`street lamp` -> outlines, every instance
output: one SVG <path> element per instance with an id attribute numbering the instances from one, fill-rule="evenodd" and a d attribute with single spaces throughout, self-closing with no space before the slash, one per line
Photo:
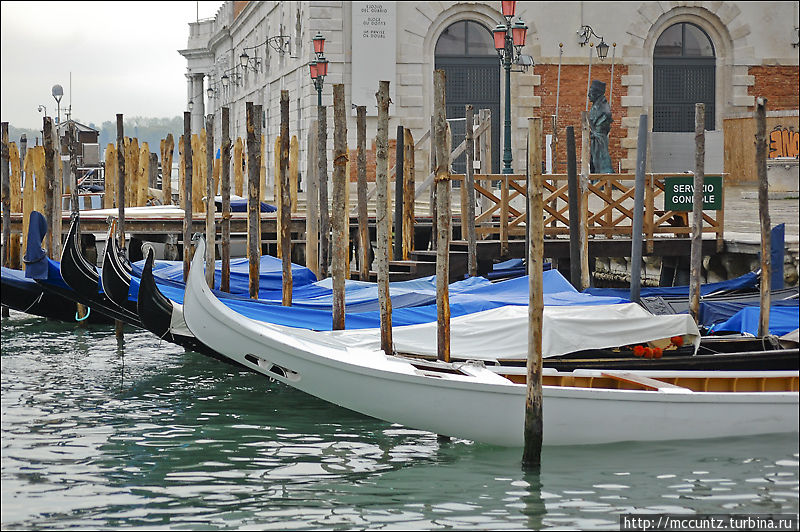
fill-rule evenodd
<path id="1" fill-rule="evenodd" d="M 319 32 L 313 39 L 315 59 L 309 63 L 309 69 L 311 78 L 318 95 L 318 107 L 322 107 L 322 94 L 324 79 L 327 74 L 328 62 L 324 55 L 325 38 Z"/>
<path id="2" fill-rule="evenodd" d="M 189 111 L 191 112 L 193 110 L 194 104 L 193 100 L 190 100 L 187 106 Z"/>
<path id="3" fill-rule="evenodd" d="M 513 159 L 511 149 L 511 93 L 510 76 L 512 64 L 517 63 L 521 54 L 521 50 L 525 43 L 528 28 L 520 18 L 512 26 L 511 21 L 515 15 L 516 1 L 501 1 L 502 12 L 505 22 L 497 25 L 493 31 L 494 45 L 506 73 L 505 80 L 505 111 L 504 134 L 503 174 L 513 174 L 511 164 Z"/>
<path id="4" fill-rule="evenodd" d="M 51 91 L 53 96 L 57 103 L 57 123 L 61 124 L 60 123 L 60 102 L 63 96 L 63 89 L 61 85 L 57 84 L 53 86 Z"/>
<path id="5" fill-rule="evenodd" d="M 44 112 L 44 115 L 42 116 L 47 116 L 47 112 L 46 107 L 45 105 L 38 105 L 38 107 L 37 111 L 40 112 Z"/>

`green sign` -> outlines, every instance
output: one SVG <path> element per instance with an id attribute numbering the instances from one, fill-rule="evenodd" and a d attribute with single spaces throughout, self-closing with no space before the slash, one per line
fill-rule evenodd
<path id="1" fill-rule="evenodd" d="M 686 177 L 665 177 L 665 189 L 664 210 L 681 211 L 693 211 L 694 185 L 694 176 L 688 176 Z M 703 210 L 721 210 L 723 189 L 722 184 L 722 176 L 705 176 L 704 180 L 703 205 Z"/>

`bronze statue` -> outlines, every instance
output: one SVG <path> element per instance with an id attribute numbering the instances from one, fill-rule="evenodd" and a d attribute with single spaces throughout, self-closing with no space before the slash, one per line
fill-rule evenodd
<path id="1" fill-rule="evenodd" d="M 590 173 L 613 173 L 609 150 L 609 133 L 612 121 L 611 109 L 605 97 L 606 84 L 594 79 L 591 83 L 588 95 L 593 104 L 589 113 L 590 135 Z"/>

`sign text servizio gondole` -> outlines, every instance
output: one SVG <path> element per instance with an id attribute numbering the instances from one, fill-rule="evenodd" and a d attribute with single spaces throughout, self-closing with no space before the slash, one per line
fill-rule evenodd
<path id="1" fill-rule="evenodd" d="M 664 191 L 664 210 L 681 211 L 693 211 L 694 179 L 691 175 L 687 177 L 666 177 Z M 705 176 L 703 188 L 703 210 L 721 210 L 722 206 L 722 196 L 723 192 L 721 176 Z"/>

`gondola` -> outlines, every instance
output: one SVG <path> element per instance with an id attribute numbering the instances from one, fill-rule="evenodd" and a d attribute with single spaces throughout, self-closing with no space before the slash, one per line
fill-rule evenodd
<path id="1" fill-rule="evenodd" d="M 752 339 L 701 338 L 698 346 L 689 345 L 664 351 L 660 358 L 635 357 L 633 346 L 626 346 L 615 348 L 596 348 L 589 351 L 570 352 L 546 358 L 544 362 L 545 366 L 563 370 L 598 367 L 617 369 L 700 369 L 713 370 L 727 369 L 748 370 L 798 370 L 798 349 L 784 349 L 777 343 L 766 343 Z M 140 290 L 139 303 L 140 315 L 145 307 L 150 315 L 155 316 L 160 313 L 161 317 L 157 321 L 161 324 L 161 330 L 166 331 L 164 324 L 178 323 L 181 329 L 187 331 L 183 317 L 184 308 L 160 294 L 158 288 L 152 280 L 152 271 L 147 271 L 142 277 L 142 285 L 149 285 L 146 291 Z M 234 306 L 223 294 L 215 293 L 225 305 L 233 306 L 250 317 L 255 316 L 263 306 L 257 302 L 238 300 Z M 524 358 L 501 358 L 493 363 L 511 366 L 524 364 Z M 266 316 L 259 319 L 270 323 L 270 317 Z M 425 354 L 415 354 L 416 358 L 425 359 Z M 287 313 L 291 313 L 293 308 L 282 308 Z M 301 333 L 305 329 L 297 328 Z"/>
<path id="2" fill-rule="evenodd" d="M 99 312 L 91 312 L 82 319 L 77 315 L 74 299 L 62 296 L 31 279 L 25 277 L 24 271 L 3 267 L 0 279 L 2 304 L 19 312 L 50 319 L 66 322 L 83 321 L 94 324 L 111 324 L 113 320 Z"/>
<path id="3" fill-rule="evenodd" d="M 110 300 L 119 306 L 127 308 L 129 306 L 128 299 L 131 281 L 132 269 L 129 262 L 126 260 L 115 236 L 116 221 L 112 221 L 107 236 L 105 250 L 101 267 L 101 282 L 103 290 Z"/>
<path id="4" fill-rule="evenodd" d="M 112 301 L 102 288 L 100 282 L 100 274 L 96 266 L 88 262 L 82 255 L 78 238 L 78 231 L 80 220 L 77 215 L 72 221 L 62 254 L 60 266 L 61 275 L 65 283 L 74 291 L 77 302 L 81 303 L 99 311 L 114 319 L 139 328 L 143 328 L 134 304 L 126 301 L 125 305 L 121 306 Z"/>
<path id="5" fill-rule="evenodd" d="M 335 404 L 383 420 L 434 433 L 502 446 L 522 446 L 526 398 L 526 368 L 491 367 L 477 362 L 422 362 L 398 354 L 436 335 L 436 324 L 393 335 L 397 352 L 385 353 L 380 347 L 380 334 L 376 331 L 321 331 L 299 330 L 253 320 L 228 307 L 212 293 L 204 281 L 201 240 L 191 267 L 185 295 L 184 314 L 189 329 L 203 342 L 265 376 Z M 621 371 L 608 369 L 559 372 L 545 367 L 542 377 L 544 445 L 594 444 L 627 441 L 654 441 L 711 438 L 798 432 L 798 372 L 666 371 Z M 492 322 L 479 333 L 488 335 L 484 350 L 488 356 L 501 353 L 521 337 L 509 338 L 509 331 L 527 328 L 527 309 L 508 307 L 489 310 L 464 324 L 473 327 Z M 549 312 L 545 307 L 543 345 L 553 352 L 569 347 L 569 337 L 556 341 L 565 326 L 574 322 L 568 311 Z M 582 317 L 610 330 L 611 339 L 622 337 L 630 324 L 605 315 L 590 317 L 585 308 Z M 451 332 L 452 352 L 475 351 L 474 338 L 466 327 Z M 581 334 L 580 341 L 586 345 L 601 343 L 609 338 Z M 623 307 L 632 316 L 647 312 L 633 303 Z M 610 305 L 603 308 L 604 313 L 614 313 Z M 507 326 L 494 329 L 494 324 L 501 322 Z"/>

